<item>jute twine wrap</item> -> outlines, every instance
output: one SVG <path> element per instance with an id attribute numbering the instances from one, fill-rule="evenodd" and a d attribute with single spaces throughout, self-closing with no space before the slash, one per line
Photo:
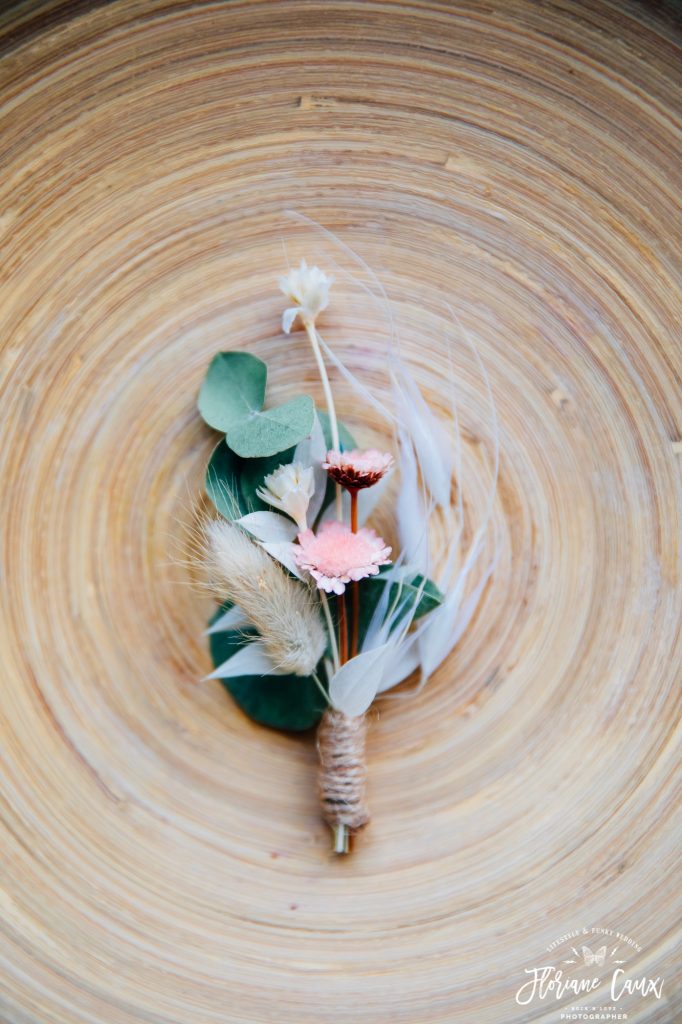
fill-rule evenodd
<path id="1" fill-rule="evenodd" d="M 621 999 L 629 1024 L 679 1022 L 679 800 L 681 427 L 679 326 L 680 60 L 665 2 L 490 0 L 204 0 L 82 1 L 43 3 L 0 4 L 0 363 L 0 557 L 2 561 L 0 728 L 0 1022 L 24 1024 L 555 1024 L 577 998 L 517 1004 L 524 971 L 565 956 L 551 944 L 571 931 L 601 927 L 626 932 L 641 947 L 624 949 L 630 972 L 664 977 L 663 1002 Z M 460 645 L 417 697 L 380 700 L 367 714 L 372 822 L 349 857 L 334 857 L 318 805 L 316 740 L 260 728 L 242 714 L 219 682 L 198 683 L 212 668 L 202 633 L 211 610 L 178 566 L 215 436 L 198 420 L 195 398 L 210 358 L 222 348 L 247 349 L 268 362 L 268 404 L 306 393 L 324 402 L 307 341 L 300 331 L 283 338 L 277 274 L 304 256 L 336 275 L 332 304 L 319 321 L 324 336 L 378 400 L 390 403 L 384 313 L 359 287 L 348 299 L 348 259 L 282 213 L 301 208 L 359 250 L 391 292 L 402 351 L 437 416 L 449 408 L 446 298 L 473 339 L 489 376 L 502 430 L 500 481 L 493 514 L 500 552 L 494 579 Z M 486 390 L 472 350 L 461 339 L 454 349 L 468 536 L 485 514 L 493 442 Z M 393 445 L 388 424 L 333 370 L 338 411 L 361 443 Z M 453 538 L 435 524 L 434 566 L 447 554 Z M 392 506 L 388 499 L 375 526 L 389 537 Z M 604 989 L 579 1002 L 607 1002 Z"/>
<path id="2" fill-rule="evenodd" d="M 318 728 L 317 743 L 320 762 L 319 779 L 319 793 L 323 818 L 332 826 L 344 825 L 354 834 L 369 822 L 370 816 L 365 803 L 366 770 L 365 752 L 366 721 L 364 716 L 350 717 L 333 709 L 325 712 Z"/>

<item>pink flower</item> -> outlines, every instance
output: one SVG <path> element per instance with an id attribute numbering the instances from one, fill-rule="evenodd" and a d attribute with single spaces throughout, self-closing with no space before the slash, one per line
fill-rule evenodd
<path id="1" fill-rule="evenodd" d="M 345 452 L 330 450 L 327 454 L 327 460 L 322 464 L 332 479 L 347 489 L 353 491 L 374 485 L 381 479 L 392 465 L 394 460 L 391 454 L 381 452 L 375 449 L 362 450 L 355 449 Z"/>
<path id="2" fill-rule="evenodd" d="M 355 534 L 344 524 L 335 521 L 324 523 L 316 535 L 309 528 L 298 535 L 298 549 L 295 553 L 295 559 L 299 568 L 309 571 L 317 582 L 317 586 L 328 593 L 343 594 L 347 583 L 378 574 L 380 565 L 389 564 L 391 549 L 372 529 L 362 528 Z"/>

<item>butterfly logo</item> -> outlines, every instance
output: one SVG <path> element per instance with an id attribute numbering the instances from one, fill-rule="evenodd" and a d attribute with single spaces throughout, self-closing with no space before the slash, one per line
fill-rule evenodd
<path id="1" fill-rule="evenodd" d="M 582 966 L 604 966 L 607 956 L 607 946 L 604 945 L 593 952 L 587 945 L 581 945 L 582 954 L 573 946 L 569 947 L 574 955 L 575 959 L 564 959 L 563 964 L 579 964 L 582 960 Z M 626 962 L 624 959 L 616 959 L 616 954 L 620 946 L 616 945 L 609 955 L 610 962 L 616 965 L 620 965 Z"/>
<path id="2" fill-rule="evenodd" d="M 605 962 L 607 949 L 606 944 L 593 952 L 589 947 L 583 945 L 582 950 L 583 962 L 584 966 L 589 966 L 594 965 L 599 966 L 603 966 Z"/>

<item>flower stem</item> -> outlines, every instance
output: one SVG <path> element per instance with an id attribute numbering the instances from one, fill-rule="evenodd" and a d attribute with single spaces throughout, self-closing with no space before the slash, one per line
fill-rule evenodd
<path id="1" fill-rule="evenodd" d="M 351 585 L 351 657 L 355 657 L 358 654 L 359 638 L 360 598 L 359 581 L 354 581 Z M 351 529 L 353 533 L 357 533 L 358 529 L 358 491 L 355 489 L 350 490 L 351 508 Z"/>
<path id="2" fill-rule="evenodd" d="M 346 611 L 345 598 L 345 594 L 340 594 L 337 599 L 339 637 L 340 659 L 341 665 L 345 664 L 348 660 L 348 632 Z"/>
<path id="3" fill-rule="evenodd" d="M 344 824 L 337 824 L 332 827 L 333 835 L 333 851 L 335 854 L 342 855 L 348 854 L 350 849 L 349 840 L 349 832 L 348 827 Z"/>
<path id="4" fill-rule="evenodd" d="M 332 447 L 336 451 L 340 450 L 340 445 L 337 416 L 330 384 L 314 323 L 306 319 L 304 323 L 316 361 L 325 397 L 329 417 Z M 342 518 L 342 499 L 341 488 L 337 483 L 336 488 L 336 501 L 337 516 L 340 522 Z"/>
<path id="5" fill-rule="evenodd" d="M 330 423 L 332 446 L 335 450 L 339 450 L 339 438 L 338 425 L 333 397 L 316 330 L 313 323 L 306 319 L 305 326 L 317 364 L 325 396 Z"/>
<path id="6" fill-rule="evenodd" d="M 338 670 L 340 663 L 339 654 L 333 622 L 326 593 L 320 589 L 320 594 L 321 602 L 327 626 L 331 649 L 334 669 Z"/>
<path id="7" fill-rule="evenodd" d="M 324 698 L 327 704 L 329 704 L 329 698 L 328 694 L 323 685 L 316 672 L 312 672 L 312 677 L 320 692 Z"/>

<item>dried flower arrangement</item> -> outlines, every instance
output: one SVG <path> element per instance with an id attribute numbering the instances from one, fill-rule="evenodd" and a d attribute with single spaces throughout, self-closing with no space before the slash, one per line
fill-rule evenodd
<path id="1" fill-rule="evenodd" d="M 466 582 L 479 555 L 491 512 L 462 552 L 462 502 L 457 483 L 459 434 L 455 407 L 450 429 L 431 411 L 404 362 L 394 350 L 389 356 L 394 408 L 387 412 L 395 440 L 396 455 L 374 449 L 360 450 L 337 416 L 325 359 L 325 353 L 366 399 L 368 390 L 336 358 L 320 336 L 317 320 L 329 303 L 333 278 L 303 261 L 279 281 L 288 302 L 281 323 L 287 335 L 298 320 L 307 333 L 322 383 L 327 411 L 318 410 L 306 395 L 264 410 L 267 370 L 264 362 L 244 352 L 220 352 L 211 362 L 199 395 L 199 411 L 207 424 L 225 435 L 210 458 L 205 487 L 218 515 L 202 524 L 201 560 L 209 587 L 220 605 L 207 630 L 215 669 L 209 678 L 220 678 L 244 711 L 260 723 L 287 730 L 304 730 L 318 724 L 321 812 L 333 831 L 335 853 L 348 853 L 350 837 L 370 821 L 365 802 L 365 713 L 376 698 L 418 672 L 420 688 L 456 644 L 472 618 L 495 561 L 478 570 L 475 586 Z M 399 548 L 397 552 L 364 523 L 392 475 L 400 474 L 395 503 Z M 436 574 L 429 574 L 429 523 L 435 514 L 450 517 L 453 544 Z M 497 473 L 496 453 L 491 503 Z"/>

